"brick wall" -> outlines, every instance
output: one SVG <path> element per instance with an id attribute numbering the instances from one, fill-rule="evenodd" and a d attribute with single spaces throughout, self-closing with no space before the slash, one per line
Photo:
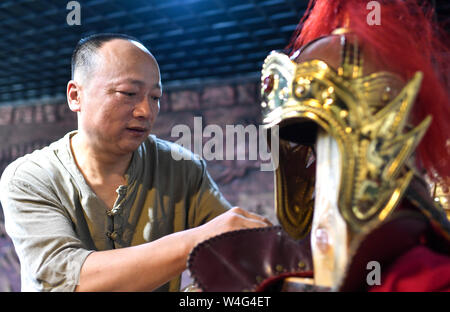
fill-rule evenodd
<path id="1" fill-rule="evenodd" d="M 154 126 L 153 131 L 158 137 L 172 141 L 176 141 L 178 137 L 171 137 L 172 128 L 176 125 L 183 124 L 188 125 L 192 130 L 194 122 L 194 117 L 202 117 L 202 127 L 214 124 L 219 126 L 225 131 L 225 125 L 259 125 L 261 121 L 261 114 L 259 106 L 258 83 L 254 81 L 221 84 L 217 83 L 208 85 L 166 89 L 161 102 L 161 110 Z M 77 128 L 76 114 L 70 111 L 64 98 L 52 98 L 10 106 L 0 106 L 0 174 L 8 164 L 16 158 L 47 145 L 63 136 L 67 132 Z M 211 175 L 227 199 L 233 204 L 258 213 L 268 217 L 272 222 L 277 223 L 273 210 L 273 173 L 260 171 L 260 160 L 248 160 L 247 156 L 244 160 L 217 160 L 207 161 L 208 169 Z M 0 291 L 20 291 L 19 270 L 19 263 L 11 243 L 5 232 L 3 224 L 3 214 L 0 206 Z M 204 143 L 210 138 L 203 138 Z"/>

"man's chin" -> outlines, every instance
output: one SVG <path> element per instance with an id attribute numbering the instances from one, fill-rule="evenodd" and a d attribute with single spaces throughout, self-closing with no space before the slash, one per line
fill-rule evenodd
<path id="1" fill-rule="evenodd" d="M 138 149 L 140 145 L 144 142 L 147 137 L 145 137 L 141 140 L 137 140 L 133 142 L 127 142 L 127 143 L 122 145 L 121 148 L 124 151 L 128 153 L 132 153 Z"/>
<path id="2" fill-rule="evenodd" d="M 121 142 L 118 145 L 121 152 L 124 153 L 129 154 L 127 153 L 132 153 L 138 149 L 140 145 L 144 142 L 148 135 L 144 135 L 139 137 L 126 138 L 122 138 Z"/>

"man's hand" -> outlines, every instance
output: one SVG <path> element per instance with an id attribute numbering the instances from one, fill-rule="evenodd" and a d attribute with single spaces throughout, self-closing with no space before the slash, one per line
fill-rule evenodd
<path id="1" fill-rule="evenodd" d="M 249 228 L 256 228 L 270 226 L 272 225 L 268 219 L 253 213 L 247 211 L 238 207 L 233 207 L 233 208 L 203 225 L 193 230 L 197 232 L 198 236 L 196 240 L 196 244 L 211 237 L 219 235 L 226 232 L 231 231 Z"/>

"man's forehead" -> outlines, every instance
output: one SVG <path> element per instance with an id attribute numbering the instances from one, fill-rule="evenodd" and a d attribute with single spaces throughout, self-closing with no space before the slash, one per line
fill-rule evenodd
<path id="1" fill-rule="evenodd" d="M 106 72 L 114 71 L 116 74 L 119 73 L 124 74 L 131 70 L 141 69 L 140 71 L 147 69 L 150 70 L 147 66 L 152 66 L 151 72 L 155 68 L 159 75 L 159 66 L 154 56 L 142 45 L 138 46 L 135 41 L 131 41 L 126 39 L 114 39 L 104 44 L 99 50 L 97 54 L 97 61 L 100 69 Z"/>
<path id="2" fill-rule="evenodd" d="M 117 38 L 104 43 L 99 50 L 101 56 L 108 57 L 114 57 L 120 55 L 126 55 L 135 54 L 136 56 L 141 55 L 146 55 L 152 59 L 156 63 L 157 63 L 155 58 L 151 52 L 142 44 L 136 41 L 121 38 Z"/>
<path id="3" fill-rule="evenodd" d="M 141 43 L 137 41 L 131 40 L 128 41 L 133 44 L 138 48 L 144 52 L 152 56 L 153 57 L 152 53 Z"/>
<path id="4" fill-rule="evenodd" d="M 118 82 L 122 83 L 126 83 L 133 84 L 138 86 L 142 86 L 146 84 L 144 81 L 136 79 L 130 78 L 125 78 Z M 154 83 L 151 87 L 154 89 L 162 89 L 162 85 L 160 80 L 159 82 Z"/>

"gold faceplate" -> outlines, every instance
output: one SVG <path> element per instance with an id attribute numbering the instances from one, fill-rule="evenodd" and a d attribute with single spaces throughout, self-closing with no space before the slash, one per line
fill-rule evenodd
<path id="1" fill-rule="evenodd" d="M 415 129 L 408 129 L 406 125 L 410 111 L 421 85 L 422 73 L 417 72 L 406 85 L 398 76 L 388 72 L 378 72 L 363 76 L 363 64 L 357 43 L 343 45 L 341 66 L 335 70 L 322 60 L 313 60 L 296 64 L 285 54 L 273 52 L 265 59 L 262 72 L 262 94 L 263 122 L 267 129 L 289 119 L 298 119 L 299 122 L 308 121 L 316 123 L 335 138 L 338 143 L 342 158 L 340 190 L 338 203 L 340 212 L 354 233 L 362 232 L 369 224 L 381 222 L 388 217 L 401 199 L 413 175 L 413 171 L 405 165 L 426 131 L 431 121 L 431 117 L 427 117 Z M 296 208 L 290 207 L 278 199 L 276 209 L 282 211 L 280 224 L 288 223 L 287 232 L 297 238 L 305 234 L 306 227 L 311 226 L 302 220 L 293 221 L 289 215 L 301 217 L 310 216 L 311 212 L 288 211 Z M 277 197 L 286 193 L 286 189 L 290 187 L 285 179 L 276 178 Z M 395 97 L 389 95 L 390 87 L 405 86 Z M 277 177 L 282 175 L 283 161 L 280 161 Z M 304 227 L 295 229 L 294 223 Z M 304 209 L 311 209 L 311 205 L 306 205 Z"/>

